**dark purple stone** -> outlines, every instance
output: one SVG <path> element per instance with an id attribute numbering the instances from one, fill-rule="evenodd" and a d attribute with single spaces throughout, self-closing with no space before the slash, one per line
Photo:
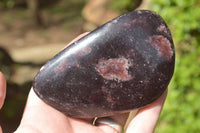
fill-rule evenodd
<path id="1" fill-rule="evenodd" d="M 173 42 L 170 32 L 162 18 L 157 14 L 150 11 L 142 10 L 129 13 L 116 18 L 87 35 L 66 48 L 45 64 L 38 74 L 34 79 L 33 86 L 35 93 L 45 102 L 60 111 L 70 116 L 81 118 L 88 118 L 108 116 L 142 107 L 151 103 L 161 96 L 167 87 L 173 74 L 174 69 L 175 57 Z"/>

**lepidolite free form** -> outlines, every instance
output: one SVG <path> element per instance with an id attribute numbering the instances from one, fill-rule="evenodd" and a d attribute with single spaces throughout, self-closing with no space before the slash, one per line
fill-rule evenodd
<path id="1" fill-rule="evenodd" d="M 169 29 L 163 19 L 157 14 L 151 11 L 143 10 L 128 13 L 118 17 L 105 24 L 69 46 L 63 50 L 45 64 L 35 78 L 33 84 L 33 88 L 36 94 L 46 103 L 69 116 L 80 118 L 91 118 L 108 116 L 130 111 L 147 105 L 151 103 L 160 97 L 167 87 L 172 77 L 174 70 L 175 58 L 175 54 L 173 42 Z"/>

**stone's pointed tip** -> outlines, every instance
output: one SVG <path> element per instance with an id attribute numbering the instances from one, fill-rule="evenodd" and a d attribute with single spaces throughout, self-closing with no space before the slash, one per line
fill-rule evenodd
<path id="1" fill-rule="evenodd" d="M 114 115 L 121 112 L 125 112 L 142 107 L 154 101 L 161 96 L 167 87 L 173 74 L 174 68 L 174 57 L 175 53 L 173 43 L 170 32 L 165 23 L 159 15 L 150 11 L 142 10 L 129 13 L 121 16 L 111 21 L 90 33 L 85 37 L 77 41 L 66 48 L 45 64 L 35 78 L 33 84 L 34 90 L 39 97 L 45 102 L 60 111 L 70 116 L 81 118 L 90 118 Z"/>

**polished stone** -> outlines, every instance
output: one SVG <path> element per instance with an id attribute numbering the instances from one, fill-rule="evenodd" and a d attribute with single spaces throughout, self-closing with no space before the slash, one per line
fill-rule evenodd
<path id="1" fill-rule="evenodd" d="M 44 65 L 34 80 L 33 85 L 35 93 L 45 102 L 60 111 L 70 116 L 81 118 L 88 118 L 108 116 L 118 113 L 125 112 L 148 105 L 160 97 L 167 87 L 170 81 L 174 71 L 175 54 L 172 37 L 168 28 L 162 18 L 157 14 L 153 12 L 145 10 L 135 11 L 116 18 L 90 33 L 72 44 L 59 53 Z"/>

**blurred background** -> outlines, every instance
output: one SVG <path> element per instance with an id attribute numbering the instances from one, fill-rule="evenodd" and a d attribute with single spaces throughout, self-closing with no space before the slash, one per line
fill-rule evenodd
<path id="1" fill-rule="evenodd" d="M 5 103 L 0 113 L 0 123 L 5 133 L 13 132 L 17 127 L 20 121 L 23 111 L 28 93 L 30 89 L 33 79 L 43 64 L 57 53 L 69 42 L 78 35 L 84 32 L 93 30 L 94 29 L 115 17 L 134 10 L 143 9 L 153 10 L 162 16 L 168 25 L 172 33 L 176 50 L 176 59 L 175 72 L 172 80 L 169 86 L 169 93 L 157 127 L 155 133 L 200 133 L 200 0 L 0 0 L 0 69 L 6 77 L 7 81 L 7 94 Z"/>

